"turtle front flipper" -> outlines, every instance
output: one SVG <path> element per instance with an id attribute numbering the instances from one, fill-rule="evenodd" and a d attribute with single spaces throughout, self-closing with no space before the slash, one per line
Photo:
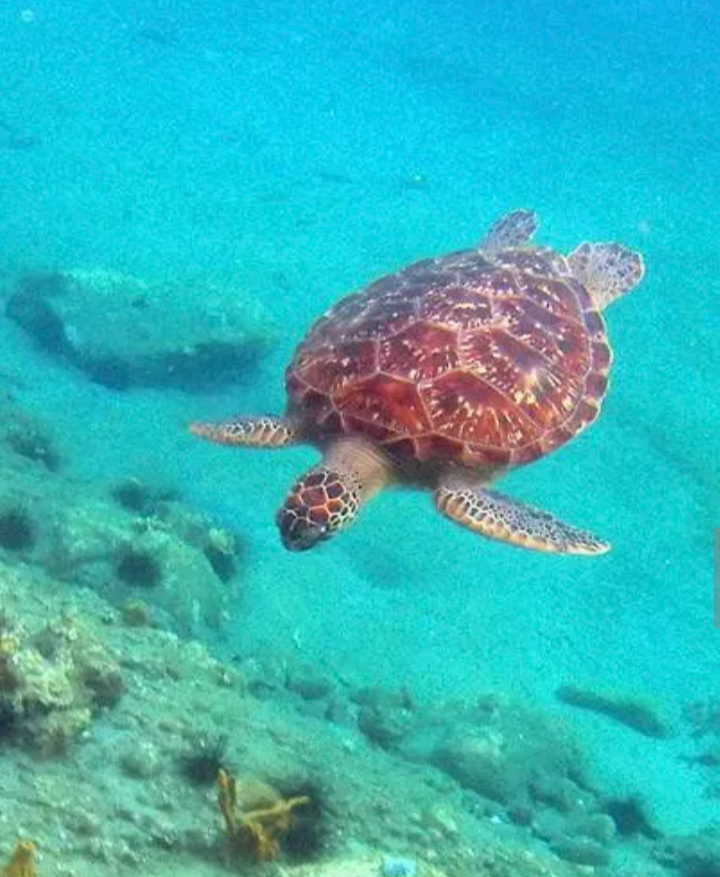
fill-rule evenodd
<path id="1" fill-rule="evenodd" d="M 544 552 L 583 555 L 596 555 L 609 551 L 610 545 L 586 531 L 578 529 L 559 520 L 547 512 L 516 501 L 506 495 L 480 487 L 458 484 L 438 487 L 435 496 L 437 508 L 448 517 L 471 530 L 489 538 L 509 543 L 517 546 Z"/>
<path id="2" fill-rule="evenodd" d="M 190 432 L 207 440 L 226 445 L 273 449 L 289 446 L 302 440 L 298 423 L 290 418 L 271 415 L 261 416 L 240 416 L 219 422 L 194 422 L 189 425 Z"/>
<path id="3" fill-rule="evenodd" d="M 538 217 L 534 211 L 526 209 L 518 209 L 504 216 L 493 224 L 484 238 L 479 245 L 479 249 L 488 254 L 504 249 L 527 245 L 530 241 L 538 226 Z"/>
<path id="4" fill-rule="evenodd" d="M 598 310 L 603 309 L 639 284 L 644 275 L 644 264 L 642 256 L 637 252 L 619 243 L 594 243 L 584 242 L 568 255 L 568 262 L 573 276 L 585 286 Z"/>

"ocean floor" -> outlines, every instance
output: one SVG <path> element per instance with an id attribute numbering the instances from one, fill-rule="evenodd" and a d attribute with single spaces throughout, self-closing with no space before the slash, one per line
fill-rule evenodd
<path id="1" fill-rule="evenodd" d="M 585 758 L 572 734 L 556 716 L 493 694 L 448 704 L 421 704 L 409 691 L 355 690 L 322 666 L 310 664 L 296 649 L 272 651 L 229 664 L 215 660 L 202 645 L 152 627 L 137 605 L 117 610 L 88 589 L 69 590 L 31 567 L 4 563 L 1 570 L 0 690 L 2 707 L 0 849 L 9 858 L 16 838 L 29 839 L 37 846 L 38 875 L 133 874 L 253 874 L 260 867 L 254 846 L 239 847 L 230 840 L 221 817 L 214 775 L 219 766 L 237 776 L 240 804 L 249 813 L 278 799 L 308 795 L 307 814 L 298 808 L 297 825 L 280 834 L 281 858 L 263 866 L 276 874 L 369 877 L 391 872 L 396 859 L 417 862 L 424 877 L 461 875 L 570 877 L 589 871 L 570 862 L 600 866 L 598 874 L 660 876 L 717 872 L 692 870 L 701 855 L 717 869 L 717 841 L 666 836 L 644 817 L 643 791 L 611 798 L 585 779 Z M 11 721 L 9 703 L 23 705 Z M 638 756 L 652 750 L 638 743 Z"/>
<path id="2" fill-rule="evenodd" d="M 49 427 L 6 398 L 1 462 L 5 476 L 0 505 L 0 850 L 10 860 L 16 843 L 32 843 L 39 875 L 146 873 L 257 873 L 370 877 L 418 872 L 425 877 L 573 876 L 592 871 L 611 877 L 693 877 L 720 869 L 720 838 L 681 823 L 671 805 L 712 799 L 720 793 L 720 705 L 711 699 L 687 702 L 683 716 L 671 716 L 663 704 L 634 693 L 581 684 L 566 685 L 553 707 L 482 685 L 451 698 L 428 698 L 403 685 L 366 685 L 308 651 L 300 633 L 219 659 L 203 645 L 242 619 L 242 549 L 228 534 L 172 492 L 154 492 L 139 480 L 104 486 L 71 474 Z M 218 775 L 237 782 L 235 802 L 218 785 Z"/>

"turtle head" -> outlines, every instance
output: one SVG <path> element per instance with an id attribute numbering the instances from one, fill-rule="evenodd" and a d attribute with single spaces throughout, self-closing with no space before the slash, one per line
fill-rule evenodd
<path id="1" fill-rule="evenodd" d="M 336 471 L 330 467 L 321 465 L 313 469 L 297 482 L 288 495 L 283 506 L 278 512 L 276 520 L 284 546 L 290 550 L 299 551 L 309 549 L 333 536 L 337 531 L 346 526 L 355 518 L 362 499 L 361 485 L 353 473 Z"/>

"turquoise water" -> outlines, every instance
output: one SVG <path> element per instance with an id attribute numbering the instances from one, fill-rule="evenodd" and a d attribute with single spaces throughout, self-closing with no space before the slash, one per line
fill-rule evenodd
<path id="1" fill-rule="evenodd" d="M 144 276 L 197 274 L 235 285 L 270 308 L 281 329 L 277 348 L 250 385 L 205 396 L 143 389 L 117 393 L 89 383 L 37 353 L 17 327 L 4 320 L 1 371 L 25 376 L 24 402 L 55 422 L 80 474 L 100 479 L 127 474 L 166 479 L 243 536 L 247 544 L 243 610 L 213 647 L 226 656 L 276 642 L 294 643 L 356 682 L 407 686 L 422 696 L 443 696 L 498 689 L 555 707 L 554 689 L 567 680 L 588 679 L 652 693 L 675 715 L 687 700 L 717 695 L 720 649 L 712 621 L 712 527 L 720 525 L 720 350 L 718 217 L 720 92 L 719 11 L 712 2 L 548 2 L 304 4 L 97 1 L 93 3 L 6 2 L 0 12 L 0 227 L 5 271 L 76 266 L 110 268 Z M 384 494 L 365 510 L 357 527 L 316 553 L 292 556 L 280 548 L 272 517 L 289 484 L 315 457 L 309 448 L 266 454 L 210 447 L 185 435 L 187 419 L 283 408 L 282 369 L 307 325 L 339 296 L 413 260 L 474 244 L 497 216 L 520 205 L 534 207 L 542 217 L 541 240 L 566 251 L 585 238 L 622 241 L 643 251 L 649 271 L 641 287 L 608 312 L 609 332 L 616 356 L 610 393 L 599 423 L 562 451 L 506 479 L 502 488 L 610 539 L 615 550 L 598 560 L 535 555 L 478 539 L 438 518 L 427 495 L 409 492 Z M 719 817 L 718 801 L 704 798 L 700 778 L 680 760 L 682 745 L 650 743 L 567 710 L 596 746 L 598 770 L 620 788 L 644 788 L 663 816 L 688 829 Z"/>

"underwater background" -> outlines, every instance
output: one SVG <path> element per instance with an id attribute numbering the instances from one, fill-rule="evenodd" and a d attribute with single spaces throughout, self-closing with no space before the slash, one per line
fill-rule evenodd
<path id="1" fill-rule="evenodd" d="M 223 381 L 205 364 L 201 386 L 89 376 L 58 349 L 39 346 L 8 303 L 1 321 L 0 373 L 8 403 L 48 426 L 66 462 L 63 476 L 85 486 L 130 483 L 172 493 L 238 541 L 231 574 L 233 598 L 217 623 L 178 623 L 166 605 L 160 627 L 200 642 L 218 661 L 240 666 L 252 656 L 293 653 L 358 689 L 406 690 L 421 702 L 454 702 L 497 691 L 568 721 L 592 759 L 592 778 L 623 802 L 640 798 L 660 836 L 697 835 L 720 818 L 720 756 L 694 750 L 720 728 L 720 644 L 713 623 L 712 527 L 720 526 L 720 252 L 717 235 L 720 182 L 720 7 L 710 0 L 603 1 L 526 0 L 270 3 L 251 0 L 43 2 L 6 0 L 0 11 L 0 280 L 6 304 L 22 289 L 69 271 L 92 291 L 120 276 L 144 291 L 124 332 L 168 335 L 219 290 L 243 309 L 252 342 Z M 618 240 L 643 252 L 648 274 L 639 288 L 608 311 L 608 329 L 615 356 L 609 394 L 598 423 L 561 451 L 505 478 L 502 489 L 612 541 L 613 551 L 596 559 L 534 554 L 480 539 L 439 518 L 427 493 L 389 490 L 364 510 L 356 527 L 316 552 L 291 555 L 280 546 L 273 517 L 289 486 L 317 457 L 310 447 L 265 453 L 208 446 L 186 433 L 189 420 L 284 410 L 283 370 L 308 326 L 340 297 L 414 260 L 474 245 L 497 217 L 516 207 L 533 207 L 542 219 L 539 240 L 567 253 L 582 240 Z M 636 693 L 666 717 L 670 733 L 644 735 L 621 721 L 558 701 L 558 688 L 569 685 Z M 41 478 L 14 473 L 1 493 L 49 527 Z M 599 862 L 602 873 L 717 875 L 720 851 L 715 858 L 628 867 Z M 10 541 L 1 548 L 17 601 L 26 567 L 54 571 L 32 544 L 25 555 Z M 93 312 L 66 316 L 65 332 L 113 334 L 112 308 L 98 293 Z M 59 606 L 93 580 L 55 575 Z M 0 841 L 11 852 L 16 830 L 10 806 L 2 805 Z M 14 773 L 23 748 L 0 745 L 0 772 Z M 152 588 L 130 586 L 126 594 L 153 603 Z M 101 585 L 101 597 L 120 607 L 125 596 Z M 49 852 L 40 873 L 63 873 Z M 405 839 L 401 852 L 422 858 Z"/>

